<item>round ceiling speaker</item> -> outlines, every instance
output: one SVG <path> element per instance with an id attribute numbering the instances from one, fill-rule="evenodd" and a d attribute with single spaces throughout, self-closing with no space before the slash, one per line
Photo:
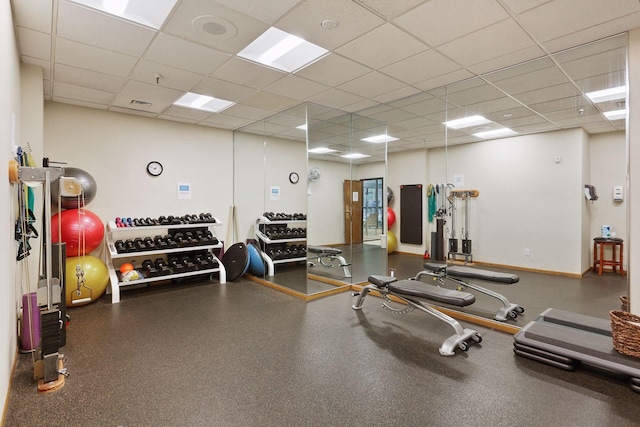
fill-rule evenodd
<path id="1" fill-rule="evenodd" d="M 237 29 L 235 25 L 226 19 L 220 17 L 209 15 L 202 15 L 192 20 L 191 25 L 195 31 L 206 36 L 213 36 L 225 40 L 231 39 L 237 35 Z"/>

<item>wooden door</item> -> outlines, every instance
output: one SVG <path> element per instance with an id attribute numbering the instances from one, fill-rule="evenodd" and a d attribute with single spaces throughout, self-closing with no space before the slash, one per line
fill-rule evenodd
<path id="1" fill-rule="evenodd" d="M 355 180 L 345 180 L 343 187 L 344 212 L 345 224 L 345 244 L 349 244 L 362 243 L 363 239 L 362 230 L 363 223 L 362 222 L 362 182 Z"/>

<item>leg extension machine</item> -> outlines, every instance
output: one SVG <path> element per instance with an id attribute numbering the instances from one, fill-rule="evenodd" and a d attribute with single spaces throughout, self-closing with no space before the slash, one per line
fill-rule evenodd
<path id="1" fill-rule="evenodd" d="M 429 305 L 410 297 L 417 297 L 459 306 L 465 306 L 471 304 L 475 301 L 475 297 L 469 293 L 445 289 L 408 279 L 397 281 L 396 277 L 371 275 L 368 279 L 369 283 L 358 293 L 353 294 L 358 297 L 352 308 L 356 310 L 360 310 L 367 294 L 373 290 L 379 292 L 384 299 L 383 307 L 400 314 L 412 311 L 416 308 L 450 325 L 456 333 L 444 341 L 439 350 L 440 354 L 444 356 L 454 355 L 456 346 L 463 351 L 469 350 L 468 339 L 470 338 L 478 344 L 482 341 L 480 334 L 475 330 L 463 328 L 459 322 Z M 388 296 L 393 296 L 407 304 L 406 308 L 398 309 L 391 306 L 391 300 Z"/>

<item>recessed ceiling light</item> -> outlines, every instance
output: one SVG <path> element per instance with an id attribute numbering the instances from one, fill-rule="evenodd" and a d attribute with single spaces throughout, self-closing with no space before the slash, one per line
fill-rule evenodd
<path id="1" fill-rule="evenodd" d="M 453 129 L 460 129 L 474 126 L 489 123 L 491 123 L 491 121 L 479 115 L 470 116 L 462 118 L 448 121 L 443 123 L 446 126 Z"/>
<path id="2" fill-rule="evenodd" d="M 235 104 L 234 102 L 195 93 L 188 92 L 175 102 L 174 105 L 195 109 L 217 113 Z"/>
<path id="3" fill-rule="evenodd" d="M 618 110 L 608 111 L 603 113 L 605 117 L 610 120 L 614 120 L 625 119 L 627 114 L 627 110 L 625 109 L 622 109 Z"/>
<path id="4" fill-rule="evenodd" d="M 274 27 L 271 27 L 241 51 L 238 56 L 260 64 L 287 72 L 292 73 L 315 61 L 327 53 L 328 50 L 309 42 L 301 38 L 285 32 Z"/>
<path id="5" fill-rule="evenodd" d="M 353 153 L 349 154 L 343 155 L 340 157 L 351 159 L 358 159 L 363 158 L 370 157 L 370 155 L 366 155 L 361 153 Z"/>
<path id="6" fill-rule="evenodd" d="M 325 147 L 316 147 L 318 148 L 309 149 L 308 152 L 311 153 L 319 154 L 323 154 L 330 153 L 338 151 L 336 150 Z"/>
<path id="7" fill-rule="evenodd" d="M 586 96 L 594 102 L 597 103 L 616 100 L 625 99 L 627 91 L 627 87 L 623 85 L 624 86 L 615 87 L 597 91 L 586 93 Z"/>
<path id="8" fill-rule="evenodd" d="M 304 125 L 300 125 L 295 128 L 306 131 L 308 128 L 307 124 L 302 124 Z"/>
<path id="9" fill-rule="evenodd" d="M 370 137 L 360 139 L 365 142 L 378 143 L 391 142 L 399 140 L 399 138 L 392 137 L 385 134 L 380 134 L 382 135 L 377 135 Z"/>
<path id="10" fill-rule="evenodd" d="M 482 132 L 474 133 L 473 136 L 485 139 L 506 136 L 515 135 L 519 133 L 508 128 L 499 128 L 501 129 L 496 129 Z"/>
<path id="11" fill-rule="evenodd" d="M 168 16 L 176 4 L 177 0 L 71 0 L 72 2 L 86 6 L 124 19 L 130 21 L 157 29 L 161 27 Z"/>

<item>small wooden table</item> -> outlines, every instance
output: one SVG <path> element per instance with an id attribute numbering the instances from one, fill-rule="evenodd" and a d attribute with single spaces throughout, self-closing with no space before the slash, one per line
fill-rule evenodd
<path id="1" fill-rule="evenodd" d="M 598 270 L 598 274 L 602 275 L 604 265 L 612 267 L 613 272 L 616 273 L 619 266 L 619 273 L 624 276 L 626 274 L 623 268 L 623 239 L 619 238 L 608 238 L 598 237 L 594 239 L 593 257 L 594 256 L 592 271 Z M 604 259 L 605 252 L 604 248 L 608 246 L 611 247 L 611 259 Z M 619 256 L 616 258 L 616 250 L 619 250 Z"/>

